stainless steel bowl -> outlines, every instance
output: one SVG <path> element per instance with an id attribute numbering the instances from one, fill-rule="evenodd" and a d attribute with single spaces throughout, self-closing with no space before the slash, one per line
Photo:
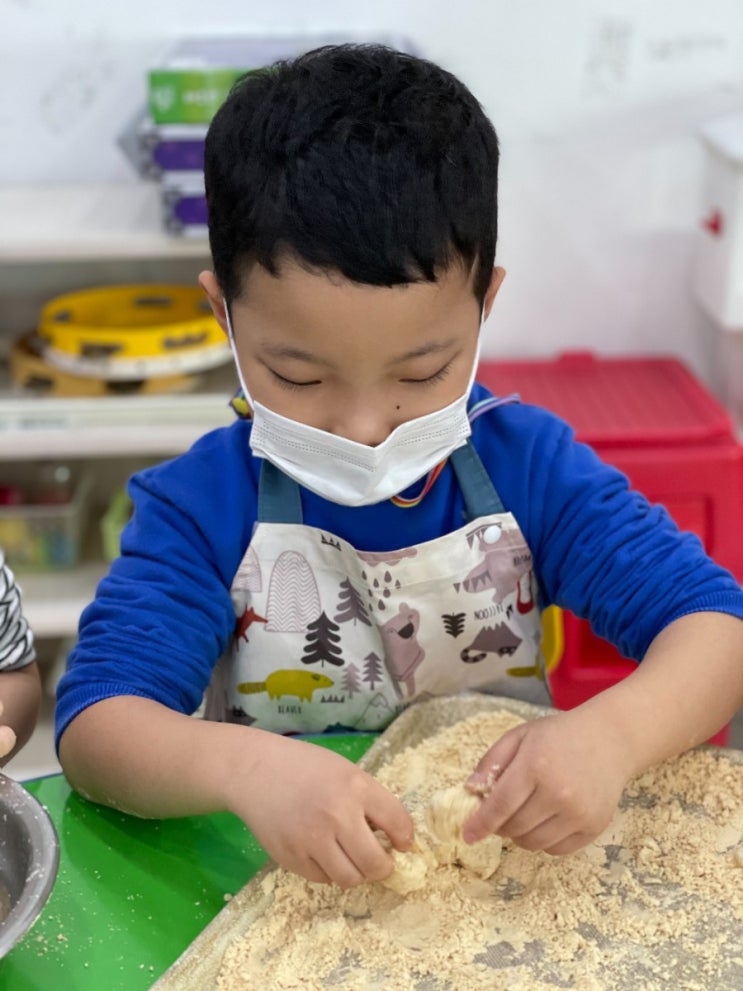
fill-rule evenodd
<path id="1" fill-rule="evenodd" d="M 57 834 L 49 815 L 40 803 L 16 781 L 0 773 L 0 958 L 4 957 L 22 938 L 36 920 L 47 900 L 56 879 L 59 860 L 59 846 Z"/>

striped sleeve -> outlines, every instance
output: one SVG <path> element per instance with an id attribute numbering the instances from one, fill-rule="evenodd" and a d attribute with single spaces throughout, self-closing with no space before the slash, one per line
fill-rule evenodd
<path id="1" fill-rule="evenodd" d="M 31 663 L 35 658 L 35 652 L 32 633 L 22 613 L 20 593 L 12 572 L 5 562 L 4 555 L 0 549 L 0 671 L 19 669 Z"/>

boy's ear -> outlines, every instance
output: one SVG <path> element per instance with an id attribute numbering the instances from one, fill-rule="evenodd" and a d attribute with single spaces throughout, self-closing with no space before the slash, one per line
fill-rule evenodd
<path id="1" fill-rule="evenodd" d="M 493 271 L 489 285 L 483 300 L 483 321 L 485 321 L 488 317 L 497 293 L 506 275 L 506 270 L 499 266 L 495 266 Z"/>
<path id="2" fill-rule="evenodd" d="M 200 273 L 198 280 L 199 284 L 205 293 L 209 302 L 212 311 L 215 318 L 225 333 L 228 334 L 227 317 L 225 310 L 224 298 L 215 275 L 212 271 L 207 270 Z"/>

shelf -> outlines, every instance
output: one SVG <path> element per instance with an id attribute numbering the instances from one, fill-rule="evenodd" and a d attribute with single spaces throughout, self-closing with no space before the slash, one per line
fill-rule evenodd
<path id="1" fill-rule="evenodd" d="M 187 394 L 88 398 L 62 398 L 29 396 L 10 389 L 7 371 L 0 368 L 0 447 L 4 461 L 19 461 L 52 456 L 77 458 L 133 455 L 172 455 L 184 451 L 206 432 L 233 422 L 236 417 L 227 402 L 237 385 L 232 364 L 205 374 L 202 390 Z"/>
<path id="2" fill-rule="evenodd" d="M 36 638 L 71 636 L 76 635 L 79 618 L 83 610 L 93 599 L 98 582 L 107 573 L 108 564 L 99 561 L 84 563 L 73 569 L 39 573 L 16 571 L 16 579 L 21 590 L 24 614 Z"/>
<path id="3" fill-rule="evenodd" d="M 145 281 L 171 279 L 173 272 L 210 264 L 207 239 L 169 236 L 161 226 L 160 185 L 138 180 L 128 182 L 76 184 L 0 183 L 0 292 L 3 296 L 3 341 L 31 326 L 41 301 L 64 286 L 68 279 L 105 278 L 115 282 L 124 278 Z M 145 459 L 167 457 L 184 451 L 205 433 L 235 420 L 227 401 L 238 385 L 232 361 L 203 375 L 195 392 L 169 395 L 62 398 L 34 395 L 12 386 L 7 366 L 0 360 L 0 463 L 53 458 L 95 459 L 128 456 Z M 82 611 L 94 597 L 96 586 L 107 570 L 107 564 L 85 558 L 78 568 L 42 573 L 17 571 L 25 614 L 37 639 L 75 636 Z"/>
<path id="4" fill-rule="evenodd" d="M 208 241 L 203 238 L 181 238 L 168 235 L 160 225 L 160 187 L 156 182 L 133 181 L 129 182 L 57 185 L 10 183 L 0 184 L 0 216 L 2 220 L 2 238 L 0 242 L 0 261 L 12 264 L 33 262 L 159 258 L 163 259 L 209 257 Z"/>

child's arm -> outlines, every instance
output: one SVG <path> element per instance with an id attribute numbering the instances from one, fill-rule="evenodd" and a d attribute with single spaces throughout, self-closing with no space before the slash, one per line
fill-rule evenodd
<path id="1" fill-rule="evenodd" d="M 521 847 L 558 854 L 573 852 L 591 842 L 609 823 L 628 778 L 653 764 L 705 741 L 730 719 L 743 702 L 743 620 L 714 611 L 686 615 L 670 624 L 654 639 L 638 669 L 627 678 L 574 709 L 537 720 L 511 730 L 490 749 L 478 765 L 471 784 L 482 784 L 489 771 L 499 764 L 495 782 L 478 812 L 470 819 L 463 833 L 471 843 L 493 832 L 512 838 Z"/>
<path id="2" fill-rule="evenodd" d="M 344 887 L 390 875 L 394 864 L 373 833 L 374 827 L 383 830 L 397 849 L 408 849 L 413 837 L 412 822 L 398 799 L 351 762 L 319 746 L 240 725 L 205 721 L 184 715 L 148 699 L 122 695 L 100 701 L 81 712 L 64 731 L 59 748 L 61 764 L 72 785 L 84 796 L 136 815 L 160 818 L 229 810 L 241 817 L 270 855 L 284 867 L 313 881 L 332 881 Z"/>
<path id="3" fill-rule="evenodd" d="M 0 673 L 0 765 L 4 765 L 20 750 L 30 737 L 36 723 L 41 695 L 41 686 L 37 664 L 33 662 L 21 668 Z"/>

